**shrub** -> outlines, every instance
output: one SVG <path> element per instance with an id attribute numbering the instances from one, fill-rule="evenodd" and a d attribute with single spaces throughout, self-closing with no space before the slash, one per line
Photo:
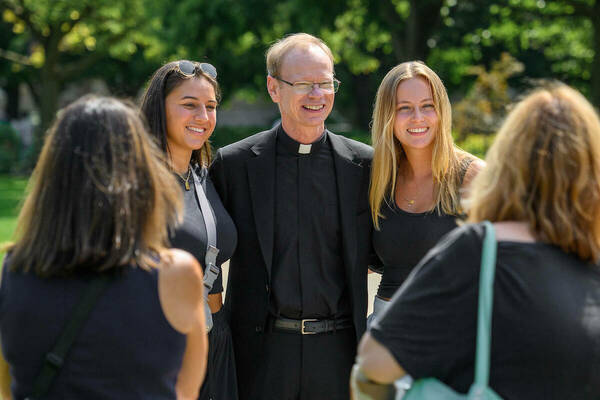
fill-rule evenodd
<path id="1" fill-rule="evenodd" d="M 493 62 L 489 71 L 481 66 L 472 66 L 469 73 L 478 76 L 472 88 L 464 98 L 453 106 L 453 124 L 458 134 L 459 139 L 466 140 L 469 133 L 474 132 L 485 134 L 493 134 L 499 127 L 506 113 L 506 106 L 512 102 L 508 82 L 509 78 L 520 73 L 524 70 L 524 65 L 507 53 L 502 53 L 498 61 Z"/>
<path id="2" fill-rule="evenodd" d="M 487 152 L 493 141 L 494 141 L 495 135 L 483 134 L 470 134 L 463 139 L 455 141 L 457 145 L 464 150 L 482 159 L 484 159 Z"/>

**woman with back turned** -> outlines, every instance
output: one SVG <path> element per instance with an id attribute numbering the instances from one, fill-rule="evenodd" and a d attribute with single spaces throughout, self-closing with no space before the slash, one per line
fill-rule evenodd
<path id="1" fill-rule="evenodd" d="M 10 249 L 3 268 L 0 290 L 0 332 L 3 355 L 10 366 L 13 398 L 20 399 L 35 395 L 48 399 L 95 399 L 116 398 L 139 399 L 191 399 L 197 397 L 206 361 L 207 345 L 202 299 L 202 272 L 194 258 L 184 251 L 167 249 L 167 226 L 174 226 L 181 205 L 174 177 L 164 165 L 160 151 L 146 132 L 137 110 L 115 99 L 102 97 L 84 97 L 61 111 L 46 140 L 29 185 L 29 192 L 19 216 L 15 243 Z M 108 282 L 85 319 L 46 394 L 35 393 L 35 382 L 46 359 L 57 361 L 48 355 L 84 295 L 102 275 Z"/>
<path id="2" fill-rule="evenodd" d="M 389 383 L 409 373 L 413 378 L 434 377 L 460 392 L 466 392 L 474 379 L 475 342 L 477 319 L 480 263 L 485 220 L 493 221 L 497 242 L 497 260 L 495 270 L 491 332 L 490 387 L 504 399 L 600 399 L 600 192 L 600 121 L 594 109 L 581 94 L 563 84 L 535 91 L 517 105 L 507 118 L 486 158 L 487 166 L 474 180 L 470 198 L 469 224 L 457 228 L 443 238 L 423 260 L 361 343 L 357 361 L 364 374 L 374 382 Z"/>

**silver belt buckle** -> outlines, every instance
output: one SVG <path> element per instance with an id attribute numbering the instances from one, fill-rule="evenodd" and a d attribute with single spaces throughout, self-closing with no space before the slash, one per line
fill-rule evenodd
<path id="1" fill-rule="evenodd" d="M 308 322 L 315 322 L 320 321 L 317 319 L 302 319 L 301 322 L 301 334 L 304 335 L 316 334 L 318 332 L 309 332 L 305 330 L 305 323 Z"/>

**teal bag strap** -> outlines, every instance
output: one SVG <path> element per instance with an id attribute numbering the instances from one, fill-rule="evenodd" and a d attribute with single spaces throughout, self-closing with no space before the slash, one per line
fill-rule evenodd
<path id="1" fill-rule="evenodd" d="M 477 328 L 474 381 L 467 394 L 458 393 L 444 383 L 433 377 L 418 379 L 401 399 L 408 400 L 436 400 L 440 399 L 449 400 L 503 400 L 496 392 L 488 386 L 489 381 L 490 363 L 492 309 L 493 303 L 493 290 L 496 262 L 497 244 L 493 225 L 488 221 L 484 221 L 485 235 L 482 247 L 480 270 L 477 320 Z"/>
<path id="2" fill-rule="evenodd" d="M 478 312 L 476 348 L 475 373 L 474 384 L 479 387 L 484 388 L 488 387 L 490 364 L 491 330 L 492 311 L 493 301 L 493 290 L 496 262 L 497 244 L 495 234 L 495 230 L 491 222 L 485 220 L 483 223 L 486 230 L 482 252 L 479 286 Z"/>

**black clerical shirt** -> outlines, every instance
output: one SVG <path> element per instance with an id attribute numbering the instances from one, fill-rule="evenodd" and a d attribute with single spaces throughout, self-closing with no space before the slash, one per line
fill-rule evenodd
<path id="1" fill-rule="evenodd" d="M 342 241 L 339 212 L 339 203 L 333 154 L 326 132 L 315 142 L 310 145 L 301 145 L 288 136 L 280 126 L 277 134 L 276 155 L 274 247 L 272 274 L 272 284 L 271 313 L 275 316 L 294 318 L 343 318 L 351 316 L 351 311 L 342 256 Z"/>

